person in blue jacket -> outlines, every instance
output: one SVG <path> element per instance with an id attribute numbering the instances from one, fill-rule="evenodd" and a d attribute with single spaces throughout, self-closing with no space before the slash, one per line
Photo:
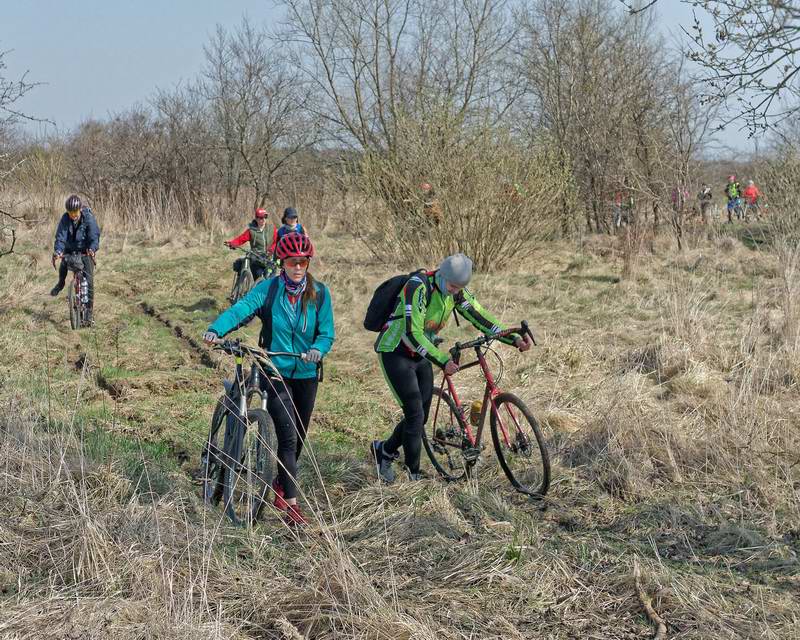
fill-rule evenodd
<path id="1" fill-rule="evenodd" d="M 276 255 L 282 267 L 278 275 L 258 283 L 243 298 L 220 315 L 209 327 L 203 338 L 209 343 L 248 323 L 257 315 L 263 322 L 258 345 L 269 351 L 279 351 L 303 354 L 303 359 L 275 356 L 272 360 L 286 383 L 270 390 L 267 407 L 276 427 L 278 446 L 279 472 L 273 484 L 276 508 L 285 512 L 285 521 L 290 525 L 305 525 L 306 521 L 297 503 L 297 462 L 308 430 L 317 392 L 317 366 L 331 348 L 335 338 L 332 302 L 328 288 L 322 283 L 315 280 L 309 272 L 310 261 L 314 254 L 313 245 L 307 236 L 294 233 L 283 236 L 276 245 Z"/>
<path id="2" fill-rule="evenodd" d="M 94 296 L 93 275 L 94 271 L 94 257 L 99 248 L 100 232 L 97 222 L 89 206 L 84 206 L 77 195 L 70 195 L 65 202 L 66 212 L 62 215 L 56 230 L 52 262 L 54 269 L 57 260 L 63 258 L 64 254 L 76 253 L 81 254 L 85 276 L 87 280 L 89 301 L 89 317 L 91 321 L 91 312 Z M 50 292 L 51 296 L 56 296 L 64 289 L 68 270 L 66 261 L 62 260 L 59 269 L 58 283 Z"/>
<path id="3" fill-rule="evenodd" d="M 303 235 L 307 235 L 302 225 L 298 221 L 298 215 L 296 211 L 293 207 L 287 207 L 284 211 L 282 218 L 281 217 L 282 226 L 278 229 L 277 234 L 278 239 L 290 233 L 298 233 Z"/>

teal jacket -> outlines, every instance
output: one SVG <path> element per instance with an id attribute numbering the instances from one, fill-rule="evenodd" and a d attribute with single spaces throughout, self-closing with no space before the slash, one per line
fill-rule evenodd
<path id="1" fill-rule="evenodd" d="M 318 315 L 316 303 L 310 302 L 303 313 L 300 300 L 294 305 L 290 304 L 283 281 L 277 276 L 257 283 L 242 299 L 221 314 L 207 329 L 222 337 L 248 323 L 257 315 L 262 321 L 262 332 L 258 344 L 269 351 L 283 351 L 301 354 L 315 348 L 324 356 L 331 350 L 335 337 L 332 303 L 329 289 L 321 282 L 315 282 L 317 296 L 323 296 Z M 278 356 L 272 360 L 283 377 L 294 379 L 314 378 L 317 374 L 316 364 L 308 363 L 296 358 Z M 274 279 L 278 279 L 278 286 L 271 310 L 264 309 L 270 284 Z M 267 339 L 263 319 L 268 311 L 272 317 L 272 333 L 270 343 L 266 344 Z"/>

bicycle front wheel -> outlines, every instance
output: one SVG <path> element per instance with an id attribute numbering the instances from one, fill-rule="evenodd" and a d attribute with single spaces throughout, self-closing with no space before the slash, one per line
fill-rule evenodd
<path id="1" fill-rule="evenodd" d="M 218 401 L 213 414 L 208 437 L 201 454 L 201 464 L 203 495 L 204 504 L 217 505 L 222 496 L 224 479 L 223 447 L 226 419 L 229 413 L 230 399 L 224 394 Z"/>
<path id="2" fill-rule="evenodd" d="M 232 298 L 232 303 L 238 302 L 251 288 L 253 284 L 253 278 L 251 272 L 248 270 L 243 270 L 239 275 Z"/>
<path id="3" fill-rule="evenodd" d="M 81 325 L 81 320 L 79 294 L 75 286 L 76 282 L 73 278 L 69 285 L 67 298 L 68 302 L 71 328 L 76 331 Z"/>
<path id="4" fill-rule="evenodd" d="M 275 458 L 277 447 L 275 435 L 271 419 L 267 412 L 255 409 L 247 411 L 247 424 L 241 424 L 240 416 L 233 416 L 237 426 L 227 439 L 226 446 L 223 495 L 226 513 L 233 523 L 251 526 L 255 523 L 266 501 L 276 467 Z"/>
<path id="5" fill-rule="evenodd" d="M 501 393 L 494 399 L 495 410 L 491 410 L 491 429 L 493 442 L 501 467 L 514 488 L 521 493 L 533 496 L 544 496 L 549 488 L 550 478 L 550 464 L 549 457 L 538 422 L 521 399 L 510 393 Z"/>
<path id="6" fill-rule="evenodd" d="M 428 424 L 423 432 L 423 445 L 432 464 L 441 477 L 448 481 L 454 481 L 462 479 L 469 471 L 472 465 L 464 456 L 465 447 L 465 426 L 460 412 L 449 394 L 437 386 L 433 391 L 432 409 Z"/>

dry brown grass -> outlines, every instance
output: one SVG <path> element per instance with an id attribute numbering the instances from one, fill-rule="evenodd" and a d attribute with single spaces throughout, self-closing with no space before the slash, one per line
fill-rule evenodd
<path id="1" fill-rule="evenodd" d="M 512 493 L 487 448 L 476 480 L 447 486 L 435 480 L 380 487 L 364 459 L 365 442 L 386 432 L 399 414 L 378 372 L 367 335 L 358 329 L 371 289 L 393 269 L 364 268 L 365 249 L 351 237 L 320 235 L 314 273 L 331 286 L 336 304 L 338 340 L 328 366 L 301 481 L 313 523 L 307 536 L 291 537 L 272 513 L 252 532 L 227 528 L 219 512 L 202 507 L 184 466 L 174 465 L 165 490 L 153 490 L 160 478 L 147 442 L 163 440 L 184 447 L 194 459 L 222 372 L 209 369 L 174 331 L 140 312 L 143 298 L 190 334 L 199 333 L 229 284 L 229 254 L 208 247 L 209 236 L 196 237 L 188 247 L 152 242 L 108 237 L 98 303 L 106 317 L 95 332 L 77 335 L 64 330 L 61 303 L 34 307 L 31 297 L 11 307 L 1 336 L 0 479 L 6 497 L 0 504 L 0 637 L 21 638 L 291 638 L 627 638 L 652 636 L 634 580 L 634 558 L 642 569 L 641 586 L 667 624 L 669 638 L 798 637 L 796 602 L 800 415 L 797 362 L 782 333 L 782 293 L 772 257 L 753 253 L 738 243 L 720 252 L 717 238 L 677 256 L 661 248 L 642 259 L 635 277 L 619 283 L 622 264 L 602 247 L 613 247 L 613 240 L 590 240 L 578 257 L 568 244 L 543 245 L 532 261 L 497 274 L 478 274 L 473 289 L 505 322 L 533 319 L 541 345 L 529 358 L 505 349 L 503 387 L 522 394 L 542 419 L 554 457 L 554 487 L 543 506 Z M 93 450 L 90 431 L 97 427 L 138 443 L 133 453 Z M 38 272 L 29 286 L 33 299 L 46 293 L 53 272 Z M 144 482 L 133 479 L 125 464 L 132 457 L 149 471 Z M 468 399 L 478 393 L 479 379 L 465 375 L 460 382 Z M 472 330 L 449 327 L 448 338 L 471 336 Z M 12 277 L 0 262 L 0 278 Z"/>

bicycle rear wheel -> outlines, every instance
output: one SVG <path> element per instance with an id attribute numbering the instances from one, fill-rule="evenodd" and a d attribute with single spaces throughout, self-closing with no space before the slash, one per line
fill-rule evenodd
<path id="1" fill-rule="evenodd" d="M 501 393 L 494 400 L 496 411 L 491 410 L 491 432 L 494 445 L 500 464 L 508 479 L 517 491 L 532 496 L 544 496 L 549 488 L 550 478 L 550 464 L 549 457 L 538 422 L 521 399 L 510 393 Z"/>
<path id="2" fill-rule="evenodd" d="M 241 424 L 239 416 L 232 416 L 236 423 L 233 432 L 226 437 L 223 493 L 225 512 L 233 523 L 251 526 L 255 523 L 266 501 L 276 467 L 275 456 L 277 449 L 276 437 L 271 419 L 267 413 L 258 409 L 247 411 L 247 425 Z"/>
<path id="3" fill-rule="evenodd" d="M 461 479 L 469 473 L 474 461 L 468 461 L 464 455 L 465 445 L 470 446 L 465 437 L 465 425 L 462 417 L 452 398 L 440 388 L 436 387 L 433 391 L 432 412 L 423 434 L 423 445 L 434 468 L 445 480 L 454 481 Z"/>
<path id="4" fill-rule="evenodd" d="M 75 278 L 69 283 L 67 299 L 69 308 L 70 322 L 71 328 L 76 331 L 81 325 L 79 294 L 75 289 Z"/>

